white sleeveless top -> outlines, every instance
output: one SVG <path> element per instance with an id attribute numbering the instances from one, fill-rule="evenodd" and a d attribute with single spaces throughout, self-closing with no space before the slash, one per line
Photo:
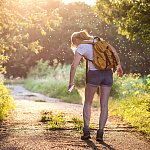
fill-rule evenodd
<path id="1" fill-rule="evenodd" d="M 93 48 L 92 44 L 81 44 L 77 47 L 76 52 L 77 52 L 81 55 L 90 60 L 92 60 L 93 60 Z M 94 64 L 90 61 L 89 62 L 89 70 L 99 70 L 95 68 Z M 93 42 L 93 40 L 91 41 L 90 39 L 90 42 Z"/>

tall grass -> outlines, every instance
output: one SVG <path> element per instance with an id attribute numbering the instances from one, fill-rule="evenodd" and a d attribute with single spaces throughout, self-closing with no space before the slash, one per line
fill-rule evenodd
<path id="1" fill-rule="evenodd" d="M 69 76 L 70 66 L 63 66 L 59 64 L 57 67 L 49 67 L 48 62 L 45 62 L 39 61 L 37 65 L 37 66 L 31 70 L 28 76 L 28 78 L 25 82 L 25 87 L 30 90 L 35 92 L 39 92 L 46 95 L 50 97 L 57 98 L 67 102 L 74 103 L 81 103 L 81 97 L 77 89 L 75 88 L 72 93 L 69 93 L 68 90 L 68 82 Z M 42 74 L 41 72 L 42 70 Z"/>
<path id="2" fill-rule="evenodd" d="M 74 89 L 72 93 L 69 93 L 68 90 L 68 86 L 67 82 L 63 80 L 63 81 L 56 80 L 52 78 L 47 78 L 43 79 L 39 79 L 37 80 L 30 79 L 26 80 L 25 85 L 26 88 L 34 92 L 38 92 L 50 97 L 55 98 L 57 98 L 63 101 L 71 103 L 81 103 L 81 98 L 77 90 L 78 89 Z"/>
<path id="3" fill-rule="evenodd" d="M 109 111 L 111 115 L 116 115 L 122 117 L 125 121 L 129 123 L 133 126 L 137 128 L 138 130 L 144 132 L 145 134 L 146 132 L 150 139 L 150 94 L 146 94 L 146 93 L 142 95 L 131 96 L 122 100 L 111 100 L 109 103 Z"/>
<path id="4" fill-rule="evenodd" d="M 150 75 L 149 75 L 146 77 L 140 77 L 140 75 L 138 74 L 127 74 L 129 75 L 124 75 L 124 77 L 122 78 L 118 78 L 115 74 L 114 77 L 114 84 L 112 90 L 112 94 L 113 98 L 114 99 L 109 102 L 109 108 L 110 114 L 116 115 L 122 117 L 125 121 L 129 123 L 133 126 L 137 128 L 138 130 L 143 132 L 147 134 L 149 139 L 150 137 Z"/>

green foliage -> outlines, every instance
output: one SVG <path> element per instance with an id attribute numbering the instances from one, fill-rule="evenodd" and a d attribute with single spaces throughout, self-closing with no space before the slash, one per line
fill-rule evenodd
<path id="1" fill-rule="evenodd" d="M 128 97 L 134 95 L 141 94 L 146 92 L 146 86 L 144 82 L 143 78 L 141 78 L 139 74 L 131 74 L 125 75 L 121 78 L 119 78 L 115 73 L 114 76 L 114 81 L 112 89 L 111 94 L 113 97 L 114 98 L 123 98 Z"/>
<path id="2" fill-rule="evenodd" d="M 66 123 L 66 121 L 65 117 L 63 113 L 52 114 L 51 110 L 50 112 L 45 112 L 43 113 L 41 118 L 41 122 L 48 122 L 48 128 L 51 129 L 57 129 L 64 128 Z"/>
<path id="3" fill-rule="evenodd" d="M 77 99 L 77 103 L 80 102 L 81 98 L 77 97 L 78 93 L 76 89 L 74 89 L 72 93 L 67 93 L 68 83 L 66 82 L 69 78 L 69 76 L 70 66 L 63 66 L 60 64 L 56 67 L 49 67 L 48 61 L 45 61 L 45 63 L 43 60 L 39 61 L 35 67 L 36 68 L 32 68 L 29 74 L 29 76 L 37 80 L 32 80 L 32 79 L 27 81 L 27 86 L 25 86 L 31 90 L 36 91 L 36 90 L 45 94 L 49 96 L 59 98 L 64 100 L 68 102 L 76 101 Z M 138 74 L 126 74 L 121 78 L 119 78 L 115 73 L 114 76 L 114 82 L 113 87 L 111 92 L 111 96 L 114 98 L 123 98 L 128 97 L 132 95 L 136 95 L 140 93 L 143 93 L 148 92 L 149 88 L 149 76 L 148 76 L 144 79 Z M 75 78 L 75 86 L 79 88 L 81 88 L 85 86 L 85 63 L 81 63 L 77 69 L 76 75 Z"/>
<path id="4" fill-rule="evenodd" d="M 121 57 L 121 62 L 123 66 L 124 72 L 129 73 L 140 73 L 143 75 L 147 75 L 149 72 L 149 65 L 150 61 L 149 57 L 150 53 L 149 42 L 150 42 L 149 38 L 150 32 L 149 23 L 150 25 L 149 12 L 149 2 L 145 0 L 141 1 L 128 0 L 124 1 L 120 0 L 97 0 L 95 9 L 100 18 L 101 19 L 107 23 L 106 27 L 103 29 L 109 32 L 109 33 L 113 35 L 111 36 L 107 33 L 111 38 L 111 41 L 109 37 L 108 40 L 116 49 L 119 53 L 120 59 Z M 119 34 L 124 35 L 122 36 L 116 35 L 115 30 L 117 30 Z"/>
<path id="5" fill-rule="evenodd" d="M 72 118 L 72 121 L 75 129 L 79 130 L 77 131 L 82 131 L 83 129 L 83 120 L 82 120 L 78 118 Z"/>
<path id="6" fill-rule="evenodd" d="M 81 63 L 79 67 L 77 69 L 74 82 L 75 82 L 75 86 L 79 87 L 80 88 L 84 87 L 85 86 L 86 76 L 86 67 L 85 63 Z"/>
<path id="7" fill-rule="evenodd" d="M 50 65 L 53 66 L 54 59 L 57 60 L 57 64 L 71 64 L 73 57 L 73 53 L 70 48 L 70 37 L 73 32 L 85 29 L 91 34 L 95 36 L 100 36 L 114 46 L 119 54 L 123 66 L 124 72 L 129 73 L 140 73 L 144 75 L 149 73 L 149 66 L 150 60 L 147 54 L 149 50 L 149 44 L 142 43 L 141 39 L 133 42 L 118 34 L 116 27 L 114 24 L 107 25 L 101 18 L 99 18 L 91 8 L 91 7 L 83 3 L 71 3 L 66 5 L 58 1 L 52 0 L 44 1 L 40 0 L 35 3 L 32 2 L 26 5 L 20 3 L 15 7 L 20 8 L 20 15 L 19 21 L 22 22 L 16 26 L 19 28 L 14 28 L 20 31 L 15 34 L 13 29 L 11 35 L 16 35 L 13 37 L 10 36 L 10 41 L 11 39 L 19 43 L 13 45 L 15 52 L 9 54 L 9 60 L 6 65 L 7 72 L 7 76 L 19 77 L 26 77 L 27 74 L 30 68 L 31 67 L 36 65 L 37 60 L 43 59 L 44 60 L 48 60 Z M 27 10 L 22 12 L 21 10 Z M 6 39 L 9 37 L 3 37 Z M 26 14 L 23 13 L 26 12 Z"/>
<path id="8" fill-rule="evenodd" d="M 52 115 L 52 111 L 48 112 L 42 112 L 41 122 L 46 122 L 50 121 L 50 116 Z"/>
<path id="9" fill-rule="evenodd" d="M 35 67 L 30 69 L 28 76 L 29 77 L 39 78 L 48 76 L 51 72 L 52 71 L 49 65 L 49 62 L 47 61 L 43 61 L 43 59 L 42 59 L 38 61 L 36 66 Z"/>
<path id="10" fill-rule="evenodd" d="M 81 103 L 81 98 L 76 88 L 70 93 L 68 91 L 68 82 L 69 76 L 70 66 L 63 66 L 60 64 L 56 67 L 49 67 L 47 60 L 46 62 L 41 61 L 39 62 L 38 62 L 37 66 L 34 67 L 36 68 L 31 69 L 28 80 L 26 80 L 25 85 L 26 88 L 30 90 L 35 92 L 39 92 L 44 94 L 50 97 L 57 98 L 67 102 L 76 103 Z"/>
<path id="11" fill-rule="evenodd" d="M 131 96 L 125 99 L 121 100 L 113 100 L 110 102 L 109 109 L 111 113 L 112 114 L 121 116 L 121 117 L 133 126 L 137 128 L 140 131 L 147 133 L 149 136 L 150 134 L 150 95 L 148 94 L 139 94 L 141 95 Z"/>
<path id="12" fill-rule="evenodd" d="M 44 41 L 40 39 L 43 35 L 45 37 L 46 33 L 52 31 L 54 27 L 58 26 L 60 19 L 56 10 L 54 9 L 57 9 L 51 5 L 56 4 L 56 0 L 47 1 L 43 2 L 42 0 L 27 2 L 25 2 L 21 0 L 6 0 L 8 1 L 3 1 L 3 2 L 0 6 L 0 31 L 1 35 L 0 42 L 0 72 L 4 71 L 3 67 L 2 65 L 7 62 L 8 58 L 12 59 L 8 63 L 9 68 L 7 69 L 8 73 L 14 71 L 18 73 L 18 76 L 22 76 L 20 72 L 24 73 L 29 70 L 28 65 L 25 64 L 30 64 L 32 61 L 32 66 L 34 63 L 32 58 L 34 54 L 36 54 L 44 48 L 40 45 Z"/>
<path id="13" fill-rule="evenodd" d="M 73 127 L 73 129 L 74 129 L 80 132 L 83 130 L 83 120 L 79 118 L 73 117 L 75 118 L 71 118 L 68 120 L 66 119 L 64 114 L 60 112 L 61 113 L 57 113 L 53 114 L 50 110 L 50 112 L 45 112 L 43 113 L 41 118 L 41 122 L 47 123 L 48 124 L 48 128 L 51 129 L 61 129 Z"/>
<path id="14" fill-rule="evenodd" d="M 147 77 L 143 78 L 139 77 L 141 76 L 137 74 L 131 74 L 127 75 L 124 75 L 123 78 L 118 78 L 115 74 L 114 79 L 114 84 L 112 90 L 113 101 L 112 99 L 109 104 L 109 108 L 110 114 L 112 114 L 120 116 L 125 120 L 132 125 L 132 126 L 137 127 L 138 130 L 150 135 L 150 117 L 149 119 L 150 113 L 150 102 L 149 83 L 149 74 Z M 116 99 L 117 97 L 117 101 Z"/>
<path id="15" fill-rule="evenodd" d="M 10 95 L 10 94 L 8 90 L 3 84 L 0 80 L 0 121 L 4 120 L 6 117 L 9 111 L 15 108 L 15 104 L 13 99 Z"/>
<path id="16" fill-rule="evenodd" d="M 73 119 L 72 117 L 72 121 L 70 122 L 72 122 L 75 129 L 80 132 L 83 132 L 83 125 L 84 127 L 83 123 L 83 119 L 74 117 Z M 95 129 L 96 128 L 96 124 L 90 123 L 90 129 Z"/>
<path id="17" fill-rule="evenodd" d="M 50 78 L 42 79 L 38 79 L 36 80 L 32 79 L 28 79 L 25 84 L 25 87 L 30 90 L 34 92 L 39 92 L 50 97 L 57 98 L 67 102 L 74 103 L 81 103 L 81 98 L 77 90 L 75 88 L 70 94 L 68 91 L 68 82 L 60 80 L 54 79 L 56 78 L 48 77 Z"/>
<path id="18" fill-rule="evenodd" d="M 63 128 L 65 127 L 66 120 L 65 122 L 64 114 L 63 113 L 59 113 L 55 115 L 51 115 L 49 119 L 48 125 L 50 129 L 54 129 Z"/>
<path id="19" fill-rule="evenodd" d="M 136 39 L 141 39 L 148 43 L 150 42 L 150 18 L 149 20 L 150 11 L 149 13 L 150 8 L 149 1 L 145 0 L 140 1 L 130 0 L 123 1 L 121 0 L 115 1 L 117 0 L 111 1 L 113 0 L 97 0 L 96 5 L 97 11 L 98 13 L 107 23 L 114 22 L 118 28 L 119 33 L 123 34 L 121 35 L 126 35 L 127 38 Z"/>
<path id="20" fill-rule="evenodd" d="M 149 74 L 146 79 L 146 89 L 150 94 L 150 74 Z"/>
<path id="21" fill-rule="evenodd" d="M 46 102 L 46 100 L 38 99 L 36 99 L 32 101 L 36 102 Z"/>

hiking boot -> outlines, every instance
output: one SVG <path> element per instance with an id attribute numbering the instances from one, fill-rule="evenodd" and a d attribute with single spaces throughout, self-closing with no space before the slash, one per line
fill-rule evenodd
<path id="1" fill-rule="evenodd" d="M 101 129 L 100 128 L 97 132 L 96 141 L 101 142 L 103 142 L 103 137 L 104 131 Z"/>
<path id="2" fill-rule="evenodd" d="M 83 129 L 83 136 L 81 136 L 81 140 L 86 140 L 91 138 L 90 135 L 90 130 L 88 129 Z"/>

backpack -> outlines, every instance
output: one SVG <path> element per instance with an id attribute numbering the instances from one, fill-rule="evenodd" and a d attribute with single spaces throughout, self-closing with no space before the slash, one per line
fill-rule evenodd
<path id="1" fill-rule="evenodd" d="M 94 54 L 93 60 L 89 60 L 88 58 L 88 60 L 92 62 L 96 68 L 100 70 L 104 70 L 113 68 L 117 68 L 116 67 L 118 64 L 116 58 L 109 45 L 106 41 L 102 40 L 98 37 L 94 37 L 93 42 L 83 41 L 82 44 L 92 44 L 93 46 L 93 56 Z M 95 38 L 98 41 L 94 42 Z"/>

